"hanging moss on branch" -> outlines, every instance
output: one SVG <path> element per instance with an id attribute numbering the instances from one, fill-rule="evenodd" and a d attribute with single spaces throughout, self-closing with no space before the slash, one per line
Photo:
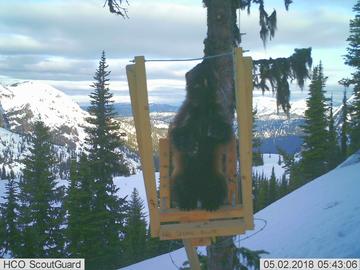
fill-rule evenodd
<path id="1" fill-rule="evenodd" d="M 299 87 L 303 89 L 305 80 L 309 77 L 310 70 L 312 63 L 311 52 L 311 48 L 307 48 L 303 49 L 295 49 L 294 54 L 287 58 L 266 59 L 254 60 L 254 86 L 262 90 L 263 93 L 271 90 L 276 93 L 277 101 L 277 107 L 281 106 L 285 113 L 289 113 L 290 107 L 290 89 L 289 82 L 296 81 Z"/>

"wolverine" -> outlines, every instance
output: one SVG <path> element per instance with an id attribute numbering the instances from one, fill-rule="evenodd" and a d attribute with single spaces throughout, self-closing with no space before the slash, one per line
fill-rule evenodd
<path id="1" fill-rule="evenodd" d="M 171 143 L 174 150 L 174 158 L 178 167 L 172 172 L 173 190 L 175 201 L 180 209 L 189 210 L 199 207 L 206 210 L 211 211 L 217 210 L 223 203 L 227 193 L 227 189 L 226 178 L 219 167 L 218 157 L 217 154 L 221 146 L 229 141 L 233 135 L 233 126 L 232 122 L 231 109 L 224 107 L 224 103 L 221 99 L 221 89 L 217 89 L 217 85 L 216 81 L 219 76 L 211 60 L 205 60 L 189 71 L 186 75 L 186 98 L 170 126 L 169 134 Z"/>

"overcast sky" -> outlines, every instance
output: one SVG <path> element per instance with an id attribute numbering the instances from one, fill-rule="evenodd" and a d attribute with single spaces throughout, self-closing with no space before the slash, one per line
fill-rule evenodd
<path id="1" fill-rule="evenodd" d="M 136 55 L 144 55 L 148 58 L 185 58 L 202 56 L 203 40 L 206 34 L 206 13 L 201 0 L 129 0 L 128 12 L 130 18 L 126 19 L 110 14 L 107 9 L 103 8 L 104 0 L 30 0 L 22 1 L 0 0 L 0 82 L 7 83 L 17 80 L 43 80 L 73 96 L 79 102 L 87 101 L 89 87 L 102 50 L 106 52 L 111 71 L 112 89 L 116 92 L 116 101 L 129 101 L 125 72 L 125 65 Z M 284 9 L 283 0 L 267 0 L 266 7 L 269 12 L 276 8 L 278 15 L 278 30 L 274 39 L 264 48 L 259 36 L 258 15 L 257 8 L 255 4 L 249 17 L 245 11 L 241 12 L 241 31 L 248 33 L 243 38 L 242 48 L 250 50 L 248 54 L 255 59 L 274 57 L 287 57 L 293 53 L 294 48 L 312 47 L 314 63 L 323 62 L 325 74 L 328 78 L 328 91 L 335 91 L 341 89 L 337 84 L 338 79 L 349 76 L 351 70 L 343 64 L 343 56 L 346 52 L 347 40 L 349 33 L 349 20 L 353 17 L 352 8 L 357 0 L 295 0 L 288 12 Z M 184 92 L 184 74 L 197 62 L 183 63 L 148 63 L 147 68 L 152 102 L 178 103 Z"/>

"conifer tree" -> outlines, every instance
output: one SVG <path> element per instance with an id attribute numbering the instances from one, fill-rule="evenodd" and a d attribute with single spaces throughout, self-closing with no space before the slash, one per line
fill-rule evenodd
<path id="1" fill-rule="evenodd" d="M 70 176 L 69 185 L 65 202 L 65 206 L 67 213 L 67 227 L 65 233 L 67 244 L 67 249 L 66 251 L 69 256 L 79 258 L 85 258 L 86 261 L 91 260 L 96 253 L 96 247 L 92 246 L 90 239 L 91 240 L 96 231 L 92 230 L 92 217 L 91 204 L 93 196 L 91 185 L 91 179 L 90 167 L 87 162 L 87 158 L 85 154 L 82 154 L 78 163 L 74 158 L 71 162 L 70 169 Z"/>
<path id="2" fill-rule="evenodd" d="M 352 73 L 352 78 L 348 83 L 354 85 L 353 91 L 354 99 L 349 109 L 351 116 L 351 121 L 349 124 L 349 129 L 350 141 L 349 152 L 352 153 L 356 151 L 360 148 L 360 0 L 358 0 L 353 9 L 355 13 L 355 18 L 350 21 L 350 35 L 347 40 L 349 44 L 347 48 L 347 54 L 345 57 L 345 64 L 349 65 L 355 69 L 355 73 Z"/>
<path id="3" fill-rule="evenodd" d="M 302 166 L 303 174 L 306 180 L 309 181 L 321 175 L 327 171 L 328 139 L 328 133 L 327 129 L 328 125 L 326 113 L 327 111 L 325 93 L 324 88 L 326 79 L 323 74 L 323 68 L 321 63 L 313 69 L 313 72 L 310 85 L 309 97 L 307 99 L 307 108 L 305 112 L 305 124 L 302 126 L 304 134 L 303 139 L 304 139 L 301 164 Z"/>
<path id="4" fill-rule="evenodd" d="M 2 213 L 0 210 L 0 258 L 3 258 L 5 251 L 6 248 L 5 247 L 6 244 L 5 239 L 5 221 Z"/>
<path id="5" fill-rule="evenodd" d="M 68 255 L 76 257 L 80 249 L 81 239 L 81 231 L 77 225 L 80 225 L 80 221 L 79 214 L 80 214 L 79 207 L 78 191 L 79 187 L 77 171 L 77 164 L 76 159 L 71 160 L 69 185 L 66 191 L 66 195 L 65 199 L 64 204 L 66 211 L 66 220 L 67 226 L 65 232 L 67 242 L 67 246 L 66 251 Z"/>
<path id="6" fill-rule="evenodd" d="M 126 219 L 126 223 L 124 243 L 124 251 L 125 249 L 124 257 L 126 260 L 126 265 L 135 263 L 144 259 L 146 251 L 147 224 L 145 219 L 144 208 L 144 204 L 142 200 L 139 196 L 138 192 L 135 187 L 132 193 L 129 204 L 129 208 Z"/>
<path id="7" fill-rule="evenodd" d="M 285 172 L 282 177 L 279 189 L 278 195 L 278 199 L 279 199 L 285 196 L 288 192 L 288 183 Z"/>
<path id="8" fill-rule="evenodd" d="M 5 197 L 4 195 L 5 203 L 1 204 L 0 212 L 2 213 L 3 231 L 3 235 L 1 239 L 5 240 L 3 241 L 4 252 L 10 254 L 15 257 L 19 248 L 20 237 L 19 233 L 18 224 L 18 213 L 19 209 L 18 200 L 17 184 L 16 184 L 15 180 L 10 178 L 7 183 L 5 189 Z"/>
<path id="9" fill-rule="evenodd" d="M 350 107 L 351 122 L 349 124 L 349 131 L 350 141 L 349 150 L 350 154 L 355 152 L 360 149 L 360 81 L 359 84 L 355 85 L 354 90 L 355 97 L 351 106 Z"/>
<path id="10" fill-rule="evenodd" d="M 61 226 L 63 221 L 63 212 L 61 206 L 61 199 L 63 195 L 62 189 L 58 187 L 55 180 L 55 176 L 52 171 L 55 163 L 55 157 L 50 140 L 49 130 L 42 121 L 37 121 L 34 125 L 34 131 L 32 139 L 32 145 L 29 149 L 30 154 L 26 156 L 24 163 L 23 176 L 19 184 L 20 191 L 19 196 L 20 205 L 19 212 L 19 223 L 21 234 L 21 246 L 18 255 L 21 257 L 30 258 L 43 257 L 47 258 L 52 257 L 62 257 L 63 245 L 61 230 Z"/>
<path id="11" fill-rule="evenodd" d="M 269 203 L 269 182 L 264 175 L 262 175 L 260 180 L 259 187 L 259 193 L 258 206 L 259 206 L 258 210 L 260 210 L 266 207 Z"/>
<path id="12" fill-rule="evenodd" d="M 340 161 L 340 149 L 338 143 L 338 138 L 337 133 L 335 129 L 334 123 L 333 106 L 333 99 L 331 96 L 330 108 L 329 119 L 328 136 L 328 140 L 327 161 L 328 163 L 327 167 L 327 171 L 331 170 L 337 166 Z"/>
<path id="13" fill-rule="evenodd" d="M 341 153 L 343 161 L 347 156 L 348 150 L 348 107 L 347 103 L 346 90 L 344 90 L 344 95 L 342 103 L 341 120 L 342 125 L 341 130 Z"/>
<path id="14" fill-rule="evenodd" d="M 5 166 L 3 163 L 0 177 L 0 179 L 6 179 L 7 178 Z"/>
<path id="15" fill-rule="evenodd" d="M 257 110 L 254 110 L 253 113 L 253 135 L 254 133 L 253 140 L 253 166 L 259 166 L 264 164 L 263 156 L 262 155 L 260 150 L 261 144 L 260 138 L 256 135 L 256 116 Z"/>
<path id="16" fill-rule="evenodd" d="M 109 88 L 109 79 L 110 71 L 107 71 L 108 67 L 106 60 L 105 53 L 103 50 L 98 68 L 95 73 L 94 79 L 95 81 L 91 86 L 94 91 L 90 94 L 91 102 L 89 109 L 90 116 L 86 121 L 92 126 L 85 129 L 89 136 L 86 141 L 89 146 L 87 150 L 89 151 L 89 159 L 95 163 L 93 165 L 97 168 L 94 171 L 96 178 L 102 177 L 103 178 L 110 183 L 113 175 L 130 175 L 129 169 L 121 153 L 119 153 L 119 149 L 122 145 L 122 141 L 119 134 L 120 128 L 119 123 L 113 119 L 116 116 L 116 112 L 113 106 L 114 100 Z"/>
<path id="17" fill-rule="evenodd" d="M 289 154 L 285 151 L 279 148 L 278 149 L 279 152 L 283 158 L 283 167 L 285 170 L 285 175 L 289 175 L 289 180 L 287 180 L 287 192 L 291 191 L 296 189 L 305 183 L 304 177 L 302 172 L 301 169 L 301 164 L 295 160 L 295 155 L 293 154 Z"/>
<path id="18" fill-rule="evenodd" d="M 274 202 L 276 200 L 277 196 L 277 181 L 276 179 L 274 167 L 272 167 L 271 178 L 270 176 L 268 187 L 269 185 L 268 196 L 268 204 L 270 204 Z"/>
<path id="19" fill-rule="evenodd" d="M 253 173 L 252 177 L 253 187 L 253 202 L 254 212 L 258 212 L 257 211 L 259 208 L 258 204 L 259 198 L 259 188 L 260 182 L 259 175 L 256 171 L 256 173 Z"/>
<path id="20" fill-rule="evenodd" d="M 119 127 L 116 121 L 114 121 L 115 112 L 112 105 L 113 101 L 109 88 L 109 71 L 107 71 L 108 66 L 106 63 L 105 53 L 103 52 L 97 69 L 94 76 L 93 91 L 90 95 L 91 101 L 89 112 L 91 116 L 87 120 L 91 126 L 86 129 L 88 136 L 86 142 L 88 146 L 89 159 L 88 161 L 91 171 L 92 182 L 91 186 L 93 195 L 91 209 L 92 213 L 91 218 L 91 228 L 96 234 L 92 236 L 92 246 L 96 249 L 96 253 L 89 262 L 87 268 L 94 269 L 113 269 L 120 265 L 122 251 L 121 238 L 124 232 L 124 224 L 126 205 L 126 200 L 117 196 L 118 189 L 113 182 L 114 174 L 129 175 L 129 170 L 118 150 L 121 145 L 121 141 L 118 133 Z"/>

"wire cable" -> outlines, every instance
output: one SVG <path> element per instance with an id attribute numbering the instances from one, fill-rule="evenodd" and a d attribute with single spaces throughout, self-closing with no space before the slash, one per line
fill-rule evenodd
<path id="1" fill-rule="evenodd" d="M 194 61 L 198 61 L 208 59 L 212 59 L 220 57 L 233 55 L 233 52 L 226 52 L 228 53 L 223 53 L 215 55 L 201 57 L 195 58 L 174 59 L 145 59 L 145 62 L 179 62 Z M 135 62 L 135 60 L 130 60 L 130 62 Z"/>
<path id="2" fill-rule="evenodd" d="M 170 259 L 175 268 L 179 270 L 181 269 L 175 262 L 171 254 L 172 250 L 171 252 L 172 246 L 172 241 L 170 241 L 169 250 L 168 254 L 169 254 Z"/>
<path id="3" fill-rule="evenodd" d="M 267 220 L 260 218 L 254 218 L 254 220 L 256 220 L 263 221 L 264 223 L 263 227 L 261 228 L 257 231 L 250 235 L 246 237 L 242 238 L 239 235 L 239 240 L 238 240 L 239 242 L 242 241 L 246 240 L 254 236 L 262 231 L 266 228 L 267 224 Z"/>

